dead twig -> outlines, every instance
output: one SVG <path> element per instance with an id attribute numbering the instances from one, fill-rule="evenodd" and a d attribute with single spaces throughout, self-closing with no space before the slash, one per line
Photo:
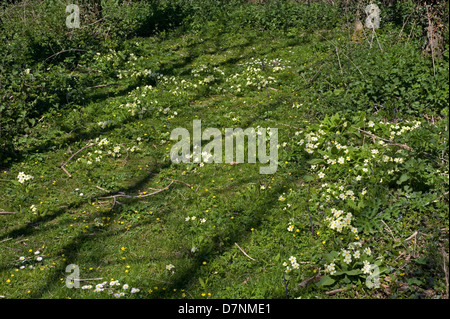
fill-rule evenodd
<path id="1" fill-rule="evenodd" d="M 120 197 L 129 198 L 141 198 L 151 196 L 157 194 L 166 190 L 175 182 L 171 182 L 170 184 L 163 188 L 156 191 L 152 193 L 135 195 L 119 194 L 114 195 L 105 197 L 100 197 L 97 199 L 114 199 L 115 203 L 116 201 L 116 199 Z"/>
<path id="2" fill-rule="evenodd" d="M 341 75 L 343 75 L 343 71 L 339 55 L 339 51 L 337 47 L 337 45 L 335 48 L 338 60 L 338 62 L 340 70 Z"/>
<path id="3" fill-rule="evenodd" d="M 413 234 L 403 241 L 404 242 L 411 240 L 413 238 L 414 238 L 414 242 L 413 257 L 416 257 L 415 252 L 416 252 L 417 236 L 418 232 L 416 230 Z"/>
<path id="4" fill-rule="evenodd" d="M 114 83 L 110 84 L 106 84 L 98 85 L 90 87 L 85 88 L 87 89 L 91 89 L 98 88 L 107 87 L 111 86 L 118 85 L 118 83 Z"/>
<path id="5" fill-rule="evenodd" d="M 0 212 L 0 214 L 5 214 L 3 215 L 10 214 L 17 214 L 17 212 Z"/>
<path id="6" fill-rule="evenodd" d="M 79 49 L 71 49 L 67 50 L 62 50 L 50 56 L 43 61 L 45 62 L 50 59 L 59 55 L 60 54 L 73 51 L 87 52 L 87 50 Z"/>
<path id="7" fill-rule="evenodd" d="M 374 27 L 372 27 L 373 33 L 374 35 L 375 33 L 375 37 L 377 41 L 380 51 L 383 52 L 383 50 L 379 41 Z"/>
<path id="8" fill-rule="evenodd" d="M 95 187 L 105 192 L 109 193 L 111 192 L 99 186 L 97 186 Z"/>
<path id="9" fill-rule="evenodd" d="M 394 241 L 398 241 L 393 234 L 392 230 L 390 228 L 384 221 L 385 220 L 381 220 L 382 223 L 386 226 L 388 231 L 394 240 Z"/>
<path id="10" fill-rule="evenodd" d="M 393 142 L 393 141 L 388 139 L 382 138 L 371 133 L 356 127 L 352 126 L 352 128 L 353 128 L 368 136 L 372 137 L 372 138 L 381 140 L 385 142 L 389 143 L 388 146 L 397 146 L 407 150 L 410 150 L 411 152 L 412 148 L 411 147 L 405 144 L 401 144 Z"/>
<path id="11" fill-rule="evenodd" d="M 245 256 L 254 261 L 256 261 L 256 260 L 248 255 L 235 241 L 235 244 L 241 251 Z"/>
<path id="12" fill-rule="evenodd" d="M 348 288 L 340 288 L 338 289 L 337 289 L 325 292 L 325 294 L 330 295 L 331 295 L 341 292 L 345 291 Z"/>
<path id="13" fill-rule="evenodd" d="M 190 188 L 193 186 L 183 181 L 178 180 L 169 178 L 165 178 L 164 176 L 164 179 L 174 182 L 177 182 L 185 184 L 185 185 Z"/>
<path id="14" fill-rule="evenodd" d="M 89 140 L 89 144 L 86 145 L 76 152 L 65 161 L 66 162 L 61 163 L 61 168 L 69 177 L 73 177 L 72 176 L 65 168 L 65 167 L 70 160 L 79 153 L 85 149 L 96 145 L 100 142 L 92 143 L 91 144 L 92 140 Z"/>
<path id="15" fill-rule="evenodd" d="M 298 285 L 301 287 L 305 287 L 311 283 L 312 282 L 320 279 L 321 277 L 321 275 L 319 274 L 316 275 L 303 281 Z"/>
<path id="16" fill-rule="evenodd" d="M 407 241 L 411 240 L 411 239 L 417 235 L 418 233 L 416 230 L 412 235 L 405 239 L 404 242 Z"/>

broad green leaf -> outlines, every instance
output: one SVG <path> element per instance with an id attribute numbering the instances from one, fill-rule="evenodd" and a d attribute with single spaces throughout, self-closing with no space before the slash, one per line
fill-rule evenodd
<path id="1" fill-rule="evenodd" d="M 361 270 L 359 269 L 354 269 L 350 271 L 348 271 L 344 272 L 348 275 L 353 276 L 361 274 Z"/>
<path id="2" fill-rule="evenodd" d="M 326 260 L 326 261 L 330 263 L 331 262 L 338 256 L 338 252 L 334 251 L 333 251 L 329 253 L 324 256 Z"/>
<path id="3" fill-rule="evenodd" d="M 327 286 L 332 285 L 335 281 L 334 279 L 329 276 L 325 275 L 325 277 L 324 275 L 316 285 L 320 287 L 321 286 Z"/>
<path id="4" fill-rule="evenodd" d="M 403 173 L 397 182 L 398 185 L 399 183 L 399 185 L 408 180 L 409 179 L 409 175 L 405 173 L 404 174 Z"/>

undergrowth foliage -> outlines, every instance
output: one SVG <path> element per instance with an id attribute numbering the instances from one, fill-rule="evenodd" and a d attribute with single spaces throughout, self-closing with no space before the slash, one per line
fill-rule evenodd
<path id="1" fill-rule="evenodd" d="M 326 234 L 325 239 L 330 250 L 325 256 L 325 271 L 332 277 L 345 275 L 345 282 L 358 280 L 358 276 L 372 275 L 370 267 L 372 263 L 378 266 L 382 266 L 383 254 L 367 239 L 382 226 L 381 220 L 391 222 L 403 218 L 405 212 L 399 209 L 392 209 L 389 199 L 395 196 L 413 200 L 411 195 L 418 192 L 428 191 L 424 205 L 439 207 L 439 196 L 432 193 L 436 190 L 443 190 L 441 185 L 448 185 L 448 168 L 438 161 L 431 164 L 426 176 L 421 176 L 421 170 L 415 165 L 421 158 L 410 146 L 414 132 L 422 129 L 420 121 L 389 122 L 368 120 L 364 112 L 361 115 L 348 118 L 338 114 L 325 118 L 318 123 L 309 127 L 303 134 L 298 136 L 294 147 L 308 154 L 310 167 L 309 174 L 304 179 L 309 182 L 316 181 L 321 182 L 313 189 L 311 205 L 315 206 L 317 213 L 322 213 L 323 224 L 328 227 L 322 230 Z M 330 285 L 334 283 L 334 279 L 324 276 L 319 284 Z M 386 267 L 380 267 L 377 274 L 382 274 Z M 428 183 L 425 191 L 423 183 Z M 373 257 L 372 252 L 378 253 Z"/>

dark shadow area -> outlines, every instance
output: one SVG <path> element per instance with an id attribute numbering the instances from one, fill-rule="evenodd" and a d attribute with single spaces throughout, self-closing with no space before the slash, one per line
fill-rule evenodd
<path id="1" fill-rule="evenodd" d="M 239 213 L 244 213 L 243 209 L 247 210 L 254 209 L 250 215 L 240 218 L 238 229 L 234 225 L 222 227 L 218 227 L 216 233 L 211 239 L 210 245 L 201 247 L 191 258 L 192 265 L 182 270 L 175 273 L 174 278 L 167 285 L 165 291 L 161 290 L 154 291 L 151 298 L 159 299 L 168 298 L 172 298 L 171 294 L 172 289 L 178 289 L 181 287 L 187 287 L 197 281 L 199 276 L 202 271 L 202 263 L 205 262 L 209 263 L 225 252 L 234 248 L 236 243 L 242 243 L 248 235 L 250 227 L 258 228 L 263 221 L 264 215 L 274 207 L 277 203 L 277 197 L 282 191 L 282 186 L 275 188 L 271 196 L 264 197 L 260 195 L 260 200 L 247 208 L 230 206 L 228 209 L 240 217 Z M 277 295 L 270 298 L 284 298 L 284 295 Z M 260 263 L 256 262 L 255 267 Z"/>

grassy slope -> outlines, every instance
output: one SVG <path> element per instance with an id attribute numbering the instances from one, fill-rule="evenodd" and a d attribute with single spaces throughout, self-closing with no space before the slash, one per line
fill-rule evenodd
<path id="1" fill-rule="evenodd" d="M 281 59 L 293 67 L 274 74 L 278 82 L 263 90 L 253 89 L 240 94 L 195 90 L 186 95 L 176 96 L 167 91 L 176 88 L 175 84 L 157 84 L 145 97 L 141 91 L 146 82 L 129 78 L 110 80 L 120 85 L 89 90 L 88 103 L 80 109 L 63 111 L 46 116 L 23 145 L 28 155 L 24 161 L 16 163 L 1 174 L 0 206 L 4 211 L 13 210 L 19 214 L 0 217 L 0 294 L 8 298 L 113 298 L 105 292 L 98 293 L 65 287 L 65 268 L 69 263 L 80 266 L 81 278 L 104 278 L 81 283 L 94 285 L 100 282 L 115 279 L 141 290 L 136 296 L 144 298 L 278 298 L 291 297 L 329 297 L 312 285 L 302 288 L 297 284 L 317 274 L 316 255 L 326 249 L 319 235 L 311 236 L 306 205 L 307 191 L 301 180 L 307 166 L 300 161 L 291 162 L 287 152 L 280 148 L 278 172 L 273 175 L 260 175 L 256 164 L 239 164 L 173 165 L 166 157 L 171 146 L 168 133 L 176 127 L 191 128 L 193 119 L 201 119 L 204 127 L 278 127 L 279 143 L 288 142 L 295 132 L 305 127 L 314 117 L 312 95 L 296 74 L 299 67 L 313 66 L 328 52 L 322 48 L 323 38 L 311 35 L 286 38 L 277 33 L 257 32 L 231 34 L 219 29 L 214 33 L 162 38 L 134 39 L 128 42 L 127 52 L 133 51 L 141 60 L 122 68 L 141 70 L 147 68 L 178 79 L 192 80 L 191 70 L 205 64 L 219 67 L 227 74 L 232 74 L 253 58 Z M 70 177 L 60 168 L 61 163 L 98 136 L 109 138 L 111 145 L 122 144 L 122 155 L 118 158 L 104 156 L 100 163 L 89 165 L 75 161 L 98 148 L 89 147 L 72 159 L 65 168 L 74 176 Z M 157 99 L 162 108 L 170 107 L 168 113 L 154 111 L 140 119 L 132 116 L 119 106 L 131 101 L 130 91 L 144 104 Z M 150 192 L 168 185 L 171 178 L 178 180 L 166 191 L 145 198 L 123 199 L 111 209 L 113 200 L 99 199 L 110 191 L 121 191 L 127 194 Z M 334 295 L 338 297 L 385 297 L 383 290 L 370 291 L 362 284 L 356 289 Z M 35 177 L 27 192 L 22 185 L 12 185 L 6 180 L 14 180 L 20 170 Z M 283 264 L 291 255 L 301 262 L 299 270 L 283 278 Z M 21 264 L 19 256 L 25 256 L 36 268 L 16 270 Z M 299 226 L 293 233 L 285 231 L 292 217 Z M 142 151 L 128 153 L 123 149 L 134 145 L 140 147 Z M 101 129 L 96 122 L 111 120 L 111 125 Z M 390 234 L 379 234 L 380 243 L 390 240 Z M 32 262 L 38 250 L 44 261 L 38 263 Z M 404 220 L 406 229 L 414 228 L 413 221 Z M 38 208 L 38 215 L 33 214 L 29 208 L 34 203 Z M 407 296 L 412 292 L 398 290 L 398 296 Z M 103 226 L 95 226 L 95 218 L 101 218 Z M 165 268 L 170 264 L 175 266 L 173 274 Z M 294 103 L 302 103 L 306 107 L 292 108 Z M 244 255 L 235 243 L 239 245 L 253 260 Z M 286 201 L 280 201 L 279 196 L 284 194 Z M 194 215 L 196 220 L 185 221 Z M 199 249 L 191 253 L 193 246 Z"/>

